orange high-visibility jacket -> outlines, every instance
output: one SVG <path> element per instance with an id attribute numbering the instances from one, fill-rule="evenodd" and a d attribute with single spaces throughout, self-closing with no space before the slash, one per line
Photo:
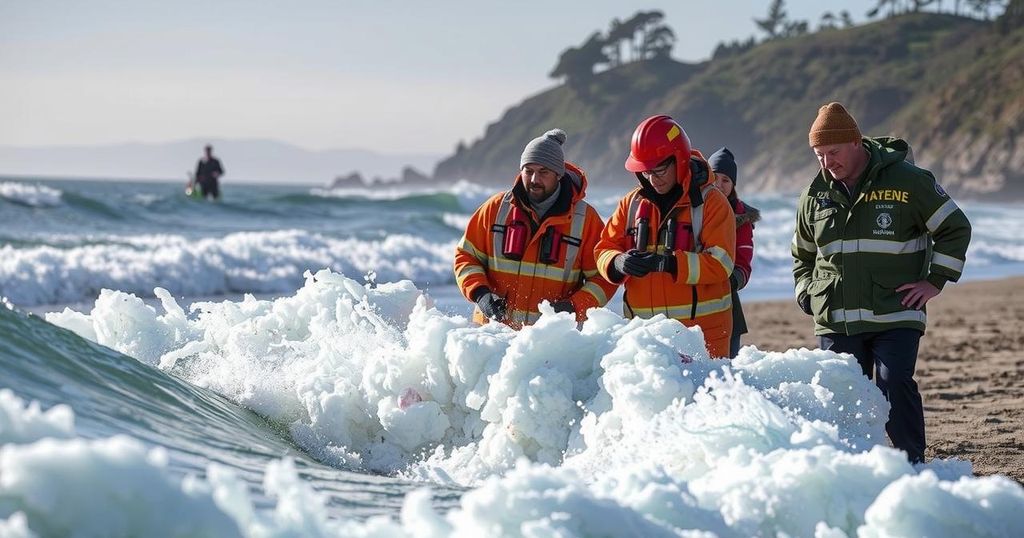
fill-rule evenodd
<path id="1" fill-rule="evenodd" d="M 627 251 L 635 234 L 637 206 L 642 202 L 650 205 L 651 212 L 648 251 L 664 253 L 669 220 L 674 219 L 677 226 L 682 223 L 699 230 L 689 243 L 693 245 L 689 251 L 673 250 L 677 266 L 676 277 L 667 272 L 654 272 L 640 278 L 625 276 L 624 316 L 648 318 L 661 314 L 678 320 L 688 327 L 698 325 L 702 328 L 708 349 L 712 357 L 728 357 L 732 325 L 730 276 L 734 266 L 736 231 L 734 214 L 726 197 L 709 183 L 691 191 L 689 176 L 683 169 L 689 163 L 676 163 L 683 194 L 667 215 L 662 215 L 656 204 L 646 199 L 645 194 L 655 191 L 641 174 L 636 174 L 641 185 L 623 197 L 604 230 L 595 252 L 601 274 L 610 280 L 609 268 L 616 256 Z M 691 156 L 696 157 L 699 165 L 708 168 L 709 177 L 713 177 L 707 163 L 698 151 L 692 150 Z M 692 208 L 691 200 L 699 192 L 704 201 L 697 209 Z M 695 213 L 701 216 L 699 226 L 692 221 Z"/>
<path id="2" fill-rule="evenodd" d="M 558 201 L 538 226 L 537 217 L 530 204 L 520 174 L 516 177 L 511 190 L 494 195 L 481 205 L 471 217 L 464 235 L 456 247 L 454 270 L 458 285 L 463 295 L 471 301 L 474 291 L 483 286 L 506 299 L 508 307 L 507 325 L 517 329 L 535 322 L 539 317 L 539 305 L 544 299 L 553 302 L 567 299 L 572 302 L 578 321 L 584 321 L 587 308 L 604 306 L 617 287 L 598 274 L 593 251 L 604 225 L 599 215 L 584 199 L 587 183 L 585 173 L 575 165 L 566 161 L 566 175 L 560 180 L 562 189 L 571 195 L 567 211 L 557 213 Z M 526 249 L 519 261 L 503 256 L 504 227 L 509 223 L 511 206 L 518 206 L 530 219 Z M 542 239 L 551 227 L 563 236 L 559 250 L 551 256 L 552 264 L 541 262 Z M 479 309 L 474 308 L 474 321 L 482 324 L 487 321 Z M 497 223 L 500 213 L 505 217 Z"/>

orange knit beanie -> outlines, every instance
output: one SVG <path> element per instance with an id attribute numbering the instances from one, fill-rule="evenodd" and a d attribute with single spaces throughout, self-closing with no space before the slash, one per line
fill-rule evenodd
<path id="1" fill-rule="evenodd" d="M 852 142 L 859 142 L 861 138 L 861 133 L 855 120 L 839 102 L 831 102 L 819 108 L 818 114 L 810 129 L 809 136 L 809 143 L 811 147 Z"/>

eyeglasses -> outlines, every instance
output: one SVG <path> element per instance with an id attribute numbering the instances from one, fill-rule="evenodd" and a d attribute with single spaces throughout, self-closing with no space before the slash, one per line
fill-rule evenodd
<path id="1" fill-rule="evenodd" d="M 648 179 L 655 178 L 653 177 L 662 178 L 667 172 L 672 163 L 667 163 L 667 164 L 651 170 L 641 172 L 642 176 Z"/>

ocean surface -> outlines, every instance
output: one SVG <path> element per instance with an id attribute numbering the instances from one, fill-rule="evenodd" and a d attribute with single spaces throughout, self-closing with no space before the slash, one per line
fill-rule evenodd
<path id="1" fill-rule="evenodd" d="M 477 328 L 466 319 L 471 307 L 455 289 L 450 257 L 469 215 L 494 189 L 464 182 L 418 192 L 393 189 L 334 191 L 311 187 L 226 185 L 220 202 L 191 201 L 178 184 L 0 178 L 0 483 L 0 536 L 497 536 L 861 535 L 1024 536 L 1024 487 L 1002 476 L 973 478 L 969 461 L 937 460 L 914 468 L 886 444 L 883 427 L 888 405 L 851 359 L 824 351 L 744 349 L 733 361 L 709 361 L 700 334 L 664 320 L 623 320 L 616 299 L 580 328 L 566 316 L 547 312 L 536 326 L 517 333 L 497 324 Z M 975 228 L 964 279 L 1024 275 L 1024 216 L 1019 205 L 961 203 Z M 755 231 L 754 273 L 744 303 L 792 296 L 789 247 L 793 229 L 793 195 L 744 195 L 763 215 Z M 625 189 L 591 189 L 588 199 L 606 218 Z"/>

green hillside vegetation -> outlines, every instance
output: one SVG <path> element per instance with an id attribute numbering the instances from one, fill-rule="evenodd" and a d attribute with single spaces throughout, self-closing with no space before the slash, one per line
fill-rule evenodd
<path id="1" fill-rule="evenodd" d="M 716 58 L 696 65 L 677 62 L 663 54 L 655 58 L 621 64 L 594 75 L 583 76 L 528 99 L 511 108 L 478 139 L 438 164 L 434 178 L 460 178 L 505 185 L 515 176 L 520 152 L 527 141 L 553 126 L 567 130 L 566 156 L 584 167 L 593 184 L 631 183 L 635 180 L 622 168 L 632 131 L 638 122 L 651 114 L 668 113 L 681 122 L 696 147 L 707 154 L 726 144 L 738 155 L 743 189 L 795 191 L 807 182 L 817 168 L 807 142 L 807 130 L 821 104 L 837 99 L 848 106 L 866 135 L 899 135 L 912 144 L 919 165 L 933 169 L 951 191 L 972 196 L 1024 196 L 1024 27 L 1013 19 L 1022 1 L 1014 0 L 1000 21 L 985 21 L 948 14 L 918 12 L 904 14 L 860 26 L 822 29 L 812 34 L 794 24 L 792 34 L 754 43 L 720 46 Z"/>

